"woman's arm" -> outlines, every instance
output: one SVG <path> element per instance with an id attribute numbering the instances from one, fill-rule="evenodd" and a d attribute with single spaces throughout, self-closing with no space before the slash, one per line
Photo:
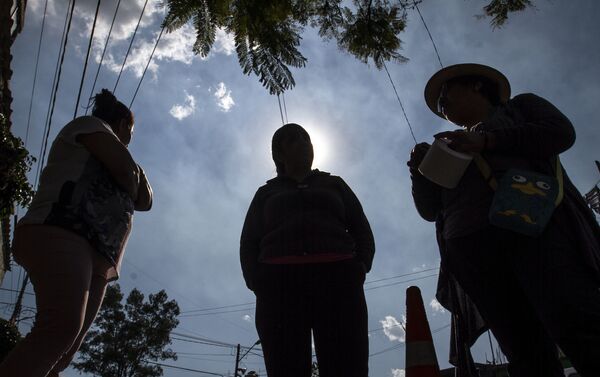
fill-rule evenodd
<path id="1" fill-rule="evenodd" d="M 251 290 L 255 289 L 254 284 L 259 262 L 258 260 L 260 251 L 260 243 L 262 235 L 261 216 L 261 205 L 258 198 L 260 192 L 257 192 L 254 197 L 251 203 L 246 216 L 241 235 L 240 244 L 240 259 L 243 276 L 247 286 Z"/>
<path id="2" fill-rule="evenodd" d="M 374 239 L 370 225 L 359 200 L 349 186 L 340 178 L 343 189 L 343 198 L 346 211 L 348 231 L 354 239 L 356 243 L 356 252 L 358 260 L 364 264 L 365 272 L 369 272 L 372 266 L 375 250 L 375 244 Z"/>
<path id="3" fill-rule="evenodd" d="M 441 192 L 442 188 L 421 175 L 419 171 L 415 169 L 410 169 L 411 180 L 412 184 L 412 194 L 416 209 L 420 216 L 425 220 L 430 222 L 434 222 L 442 208 Z"/>
<path id="4" fill-rule="evenodd" d="M 426 220 L 432 222 L 436 220 L 438 213 L 442 210 L 441 187 L 428 180 L 418 171 L 418 167 L 422 161 L 427 152 L 430 147 L 429 143 L 418 143 L 411 152 L 410 158 L 407 164 L 409 168 L 412 185 L 412 194 L 416 209 L 421 217 Z"/>
<path id="5" fill-rule="evenodd" d="M 547 100 L 530 93 L 516 96 L 508 103 L 517 109 L 523 117 L 523 121 L 511 127 L 497 127 L 492 123 L 484 122 L 480 129 L 492 133 L 491 144 L 488 149 L 492 151 L 533 158 L 546 159 L 557 155 L 569 149 L 575 142 L 575 131 L 569 119 Z"/>
<path id="6" fill-rule="evenodd" d="M 134 204 L 135 210 L 140 211 L 148 211 L 151 209 L 153 201 L 153 192 L 151 187 L 148 181 L 145 173 L 143 169 L 137 164 L 140 174 L 140 179 L 137 198 Z"/>
<path id="7" fill-rule="evenodd" d="M 95 132 L 87 134 L 81 134 L 76 137 L 77 142 L 81 143 L 89 152 L 93 156 L 105 166 L 113 178 L 120 187 L 127 192 L 135 202 L 138 198 L 138 189 L 140 185 L 140 171 L 126 147 L 112 134 L 101 132 Z"/>

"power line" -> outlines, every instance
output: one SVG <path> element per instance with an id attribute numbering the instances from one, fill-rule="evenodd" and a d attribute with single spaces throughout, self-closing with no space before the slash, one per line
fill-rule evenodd
<path id="1" fill-rule="evenodd" d="M 13 292 L 17 292 L 18 294 L 19 290 L 4 288 L 0 288 L 0 290 L 5 291 Z M 30 295 L 35 295 L 34 293 L 28 292 L 24 292 L 25 294 Z"/>
<path id="2" fill-rule="evenodd" d="M 229 349 L 233 349 L 238 346 L 237 345 L 229 344 L 222 344 L 213 342 L 209 342 L 198 340 L 175 337 L 171 336 L 171 340 L 175 340 L 189 343 L 198 344 L 209 346 L 225 348 Z M 260 357 L 265 357 L 262 355 L 251 351 L 250 354 Z M 240 348 L 250 348 L 248 347 L 240 346 L 242 347 Z"/>
<path id="3" fill-rule="evenodd" d="M 137 86 L 132 99 L 129 106 L 130 110 L 136 97 L 139 89 L 145 76 L 147 70 L 152 60 L 154 54 L 162 35 L 165 28 L 165 26 L 163 26 L 160 32 L 153 49 L 151 53 L 148 61 L 145 67 L 139 82 Z"/>
<path id="4" fill-rule="evenodd" d="M 221 309 L 225 309 L 244 306 L 250 305 L 254 305 L 255 301 L 251 302 L 213 307 L 186 310 L 181 312 L 181 314 L 187 313 L 204 312 L 210 312 L 215 311 Z M 378 279 L 365 282 L 365 285 L 399 278 L 409 276 L 415 275 L 430 271 L 439 270 L 439 268 L 435 267 L 412 272 L 397 275 Z M 421 278 L 426 278 L 437 275 L 428 275 Z M 400 284 L 403 282 L 397 282 L 391 285 Z M 228 312 L 238 312 L 236 311 L 225 311 Z M 253 308 L 245 308 L 248 309 L 254 309 Z M 217 314 L 215 313 L 209 313 L 212 314 Z M 384 285 L 383 287 L 388 285 Z"/>
<path id="5" fill-rule="evenodd" d="M 145 1 L 145 2 L 141 13 L 137 24 L 133 34 L 128 48 L 121 68 L 119 73 L 113 90 L 113 94 L 114 94 L 118 85 L 121 75 L 123 71 L 129 54 L 132 46 L 139 27 L 147 4 L 148 0 Z"/>
<path id="6" fill-rule="evenodd" d="M 187 338 L 192 341 L 201 343 L 202 344 L 206 344 L 224 347 L 232 348 L 236 348 L 237 344 L 230 343 L 203 337 L 194 336 L 177 332 L 171 332 L 171 334 L 185 338 Z M 251 349 L 255 346 L 246 347 L 241 345 L 240 348 L 245 349 Z M 179 340 L 185 340 L 180 338 L 172 338 Z"/>
<path id="7" fill-rule="evenodd" d="M 382 326 L 382 327 L 370 330 L 367 332 L 371 333 L 383 330 L 387 327 Z M 403 324 L 400 324 L 396 325 L 389 326 L 386 328 L 395 328 L 400 327 L 404 329 L 404 325 Z"/>
<path id="8" fill-rule="evenodd" d="M 285 122 L 287 123 L 289 122 L 288 117 L 286 104 L 285 97 L 285 92 L 282 92 L 282 98 L 283 106 L 285 114 Z"/>
<path id="9" fill-rule="evenodd" d="M 0 302 L 0 304 L 9 306 L 14 307 L 16 305 L 15 303 L 7 302 Z M 28 309 L 32 311 L 34 311 L 38 308 L 35 307 L 23 305 L 22 308 L 24 308 Z"/>
<path id="10" fill-rule="evenodd" d="M 172 336 L 171 339 L 190 343 L 200 344 L 212 346 L 227 348 L 230 348 L 230 350 L 233 346 L 219 344 L 208 342 L 201 341 L 190 339 L 181 338 Z"/>
<path id="11" fill-rule="evenodd" d="M 222 306 L 209 308 L 199 309 L 194 309 L 185 311 L 181 311 L 181 314 L 186 313 L 196 312 L 209 311 L 220 309 L 235 307 L 250 305 L 252 305 L 256 302 L 252 301 L 254 302 L 250 302 L 241 304 L 235 304 Z"/>
<path id="12" fill-rule="evenodd" d="M 254 307 L 255 306 L 247 308 L 234 310 L 220 311 L 216 312 L 198 313 L 193 314 L 181 315 L 178 317 L 182 318 L 193 317 L 202 316 L 213 315 L 231 313 L 242 312 L 254 309 Z"/>
<path id="13" fill-rule="evenodd" d="M 393 80 L 384 61 L 383 60 L 383 65 L 394 91 L 397 99 L 402 111 L 408 126 L 412 137 L 416 146 L 417 142 L 417 141 L 412 128 L 404 107 L 397 91 Z"/>
<path id="14" fill-rule="evenodd" d="M 91 91 L 89 96 L 88 105 L 86 108 L 85 114 L 87 115 L 90 105 L 90 100 L 94 93 L 95 88 L 101 67 L 102 66 L 104 57 L 107 50 L 108 43 L 112 32 L 116 17 L 120 6 L 121 0 L 118 0 L 117 4 L 109 30 L 104 47 L 96 73 L 94 79 Z"/>
<path id="15" fill-rule="evenodd" d="M 73 0 L 69 0 L 67 8 L 67 12 L 64 23 L 63 28 L 61 39 L 59 46 L 59 51 L 55 68 L 55 72 L 53 77 L 53 81 L 51 87 L 50 99 L 49 102 L 42 135 L 42 142 L 40 146 L 40 151 L 38 157 L 38 164 L 34 183 L 34 187 L 37 187 L 39 176 L 41 172 L 41 168 L 42 164 L 41 162 L 44 151 L 44 144 L 45 135 L 50 132 L 48 128 L 49 122 L 51 109 L 53 109 L 52 100 L 54 89 L 57 84 L 57 79 L 61 60 L 60 60 L 62 49 L 63 44 L 67 31 L 67 26 L 69 22 L 69 9 Z M 47 138 L 45 141 L 47 142 Z"/>
<path id="16" fill-rule="evenodd" d="M 195 336 L 181 333 L 177 332 L 171 332 L 171 334 L 194 340 L 205 342 L 212 343 L 216 345 L 231 347 L 235 347 L 238 345 L 233 344 L 208 338 Z"/>
<path id="17" fill-rule="evenodd" d="M 43 145 L 43 150 L 40 163 L 38 167 L 38 173 L 41 173 L 44 163 L 48 141 L 50 131 L 51 127 L 53 114 L 56 101 L 56 97 L 62 71 L 62 67 L 64 60 L 66 49 L 67 43 L 74 11 L 76 0 L 72 0 L 70 12 L 61 56 L 56 83 L 54 90 L 48 124 L 46 135 L 45 134 Z"/>
<path id="18" fill-rule="evenodd" d="M 147 278 L 151 280 L 157 284 L 161 287 L 165 287 L 169 289 L 169 291 L 174 293 L 181 298 L 183 298 L 191 302 L 192 302 L 196 301 L 191 298 L 178 291 L 171 288 L 168 285 L 161 281 L 157 279 L 151 274 L 150 274 L 140 267 L 133 263 L 130 259 L 126 257 L 125 262 L 128 265 L 132 266 Z"/>
<path id="19" fill-rule="evenodd" d="M 180 315 L 179 318 L 199 317 L 203 316 L 214 315 L 219 315 L 223 314 L 244 312 L 255 309 L 255 306 L 246 308 L 240 309 L 209 312 L 193 313 L 192 314 Z M 424 276 L 406 280 L 391 283 L 373 287 L 365 288 L 364 291 L 368 291 L 383 288 L 397 285 L 415 281 L 422 280 L 427 278 L 439 276 L 437 273 Z M 239 304 L 240 306 L 245 304 Z M 234 305 L 230 306 L 234 308 Z"/>
<path id="20" fill-rule="evenodd" d="M 230 357 L 231 356 L 235 356 L 231 353 L 202 353 L 186 352 L 172 351 L 179 355 L 188 356 L 226 356 Z"/>
<path id="21" fill-rule="evenodd" d="M 375 356 L 397 349 L 402 348 L 406 346 L 406 345 L 405 341 L 401 343 L 393 346 L 379 351 L 371 354 L 370 353 L 369 357 Z M 432 331 L 430 332 L 433 334 L 437 333 L 451 326 L 451 324 L 447 324 L 443 326 Z"/>
<path id="22" fill-rule="evenodd" d="M 414 0 L 413 1 L 413 3 L 418 13 L 427 32 L 432 43 L 435 52 L 438 59 L 439 63 L 442 68 L 444 67 L 441 60 L 438 50 L 434 41 L 431 33 L 421 13 L 416 1 Z"/>
<path id="23" fill-rule="evenodd" d="M 41 28 L 36 57 L 36 61 L 34 73 L 33 82 L 28 113 L 26 132 L 25 139 L 25 147 L 27 147 L 30 124 L 34 95 L 36 86 L 38 69 L 42 40 L 45 26 L 45 22 L 47 13 L 48 0 L 45 0 L 44 11 Z"/>
<path id="24" fill-rule="evenodd" d="M 206 374 L 210 375 L 214 375 L 218 376 L 225 377 L 225 375 L 220 373 L 209 372 L 195 369 L 181 367 L 165 364 L 153 362 L 146 360 L 143 361 L 143 362 L 160 366 L 165 367 L 176 369 L 189 371 L 193 372 Z"/>
<path id="25" fill-rule="evenodd" d="M 281 102 L 279 93 L 278 95 L 277 93 L 277 97 L 279 109 L 282 123 L 283 126 L 285 124 L 283 114 Z"/>
<path id="26" fill-rule="evenodd" d="M 173 292 L 178 296 L 196 305 L 200 305 L 197 301 L 189 297 L 178 291 L 171 288 L 163 282 L 157 279 L 152 275 L 148 273 L 138 266 L 132 263 L 130 259 L 126 259 L 125 262 L 133 267 L 139 271 L 149 279 L 156 283 L 161 287 L 166 287 L 172 292 Z M 247 332 L 251 331 L 227 319 L 222 317 L 217 317 L 221 320 L 237 328 Z"/>
<path id="27" fill-rule="evenodd" d="M 415 278 L 392 283 L 379 286 L 367 288 L 364 290 L 367 291 L 382 288 L 397 285 L 414 281 L 421 280 L 427 278 L 438 276 L 438 274 L 430 274 L 432 275 L 428 275 L 421 277 Z"/>
<path id="28" fill-rule="evenodd" d="M 91 49 L 92 43 L 99 10 L 101 4 L 101 0 L 98 0 L 97 7 L 96 7 L 94 19 L 91 31 L 89 42 L 87 51 L 82 75 L 79 89 L 75 107 L 73 119 L 77 118 L 76 117 L 80 99 L 83 86 Z"/>
<path id="29" fill-rule="evenodd" d="M 377 282 L 389 280 L 401 277 L 404 277 L 418 274 L 426 272 L 435 270 L 439 270 L 439 267 L 434 267 L 436 268 L 431 268 L 413 272 L 409 273 L 406 273 L 389 277 L 385 278 L 378 279 L 365 282 L 365 285 L 368 284 L 376 283 Z"/>

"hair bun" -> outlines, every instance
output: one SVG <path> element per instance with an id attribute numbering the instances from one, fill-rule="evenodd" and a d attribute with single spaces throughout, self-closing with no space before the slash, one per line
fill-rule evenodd
<path id="1" fill-rule="evenodd" d="M 117 99 L 112 92 L 107 89 L 102 89 L 101 92 L 95 95 L 94 100 L 95 105 L 101 108 L 111 108 L 117 103 Z"/>
<path id="2" fill-rule="evenodd" d="M 93 97 L 93 104 L 92 115 L 103 120 L 112 126 L 116 124 L 122 119 L 126 119 L 129 124 L 133 124 L 133 116 L 129 108 L 119 101 L 117 99 L 112 92 L 107 89 L 103 89 Z"/>

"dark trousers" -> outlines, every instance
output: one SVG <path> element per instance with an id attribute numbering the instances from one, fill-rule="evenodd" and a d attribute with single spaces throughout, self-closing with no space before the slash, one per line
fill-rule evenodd
<path id="1" fill-rule="evenodd" d="M 262 265 L 257 284 L 256 325 L 264 354 L 268 377 L 310 377 L 312 358 L 311 330 L 314 338 L 314 345 L 321 377 L 368 377 L 368 314 L 363 288 L 365 274 L 363 265 L 353 260 L 339 262 L 312 264 L 280 265 Z"/>
<path id="2" fill-rule="evenodd" d="M 510 364 L 509 369 L 511 377 L 552 377 L 564 376 L 558 357 L 556 345 L 565 353 L 582 377 L 600 377 L 600 285 L 591 270 L 586 267 L 580 255 L 573 237 L 552 221 L 541 237 L 534 239 L 511 232 L 491 227 L 464 237 L 447 240 L 443 259 L 448 269 L 475 303 L 497 339 Z"/>

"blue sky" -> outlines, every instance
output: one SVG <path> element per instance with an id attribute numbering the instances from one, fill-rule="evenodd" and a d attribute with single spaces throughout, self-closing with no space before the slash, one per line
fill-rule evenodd
<path id="1" fill-rule="evenodd" d="M 246 211 L 255 190 L 276 173 L 270 157 L 270 137 L 282 123 L 276 97 L 269 95 L 254 76 L 243 76 L 229 37 L 220 32 L 213 52 L 204 60 L 192 54 L 193 30 L 186 28 L 163 37 L 133 107 L 137 123 L 130 151 L 146 171 L 155 191 L 154 210 L 136 215 L 119 284 L 126 292 L 135 287 L 148 294 L 163 288 L 186 311 L 248 303 L 255 297 L 244 285 L 238 259 L 239 236 Z M 420 219 L 412 203 L 409 177 L 405 162 L 414 143 L 386 73 L 364 64 L 338 49 L 335 43 L 321 41 L 314 30 L 305 30 L 300 50 L 309 59 L 305 69 L 293 70 L 297 86 L 285 95 L 288 120 L 305 126 L 314 139 L 315 167 L 342 176 L 359 197 L 375 233 L 377 252 L 367 282 L 425 270 L 419 274 L 366 284 L 368 299 L 371 354 L 402 344 L 404 334 L 398 325 L 405 311 L 405 290 L 411 283 L 421 287 L 432 330 L 440 366 L 447 367 L 450 316 L 432 302 L 437 279 L 433 275 L 440 262 L 432 225 Z M 488 19 L 477 19 L 485 2 L 424 0 L 420 7 L 445 65 L 471 61 L 492 65 L 508 76 L 514 93 L 533 92 L 551 101 L 571 119 L 577 131 L 577 144 L 561 156 L 565 168 L 580 191 L 588 191 L 599 178 L 592 160 L 599 159 L 597 113 L 600 90 L 600 50 L 598 46 L 600 4 L 596 1 L 535 1 L 536 8 L 512 15 L 502 29 L 492 29 Z M 409 12 L 407 30 L 401 35 L 406 64 L 387 63 L 418 141 L 432 141 L 432 135 L 451 127 L 427 109 L 422 92 L 427 80 L 440 66 L 418 13 Z M 13 45 L 13 132 L 25 138 L 37 46 L 43 12 L 43 0 L 29 0 L 24 31 Z M 50 139 L 72 118 L 96 1 L 79 0 L 67 48 Z M 27 146 L 34 155 L 38 155 L 67 2 L 58 0 L 49 4 Z M 225 308 L 217 315 L 182 314 L 178 333 L 205 337 L 228 343 L 250 345 L 258 339 L 253 323 L 253 305 Z M 157 35 L 164 12 L 156 0 L 150 0 L 125 70 L 115 94 L 129 104 Z M 97 86 L 112 89 L 144 1 L 123 1 Z M 168 364 L 226 374 L 234 369 L 233 350 L 174 340 L 171 348 L 181 354 L 179 359 Z M 117 0 L 103 0 L 82 98 L 87 98 Z M 399 347 L 370 358 L 371 376 L 400 376 L 404 363 L 404 348 Z M 473 349 L 476 362 L 491 360 L 488 338 L 483 336 Z M 242 365 L 251 370 L 265 369 L 260 357 L 249 354 Z M 3 288 L 16 288 L 19 267 L 4 278 Z M 165 368 L 165 376 L 186 376 L 192 373 Z M 2 291 L 0 301 L 11 301 L 14 296 Z M 25 305 L 34 306 L 32 297 L 27 295 Z M 66 376 L 77 376 L 77 372 L 68 369 Z M 2 317 L 11 313 L 4 307 Z"/>

